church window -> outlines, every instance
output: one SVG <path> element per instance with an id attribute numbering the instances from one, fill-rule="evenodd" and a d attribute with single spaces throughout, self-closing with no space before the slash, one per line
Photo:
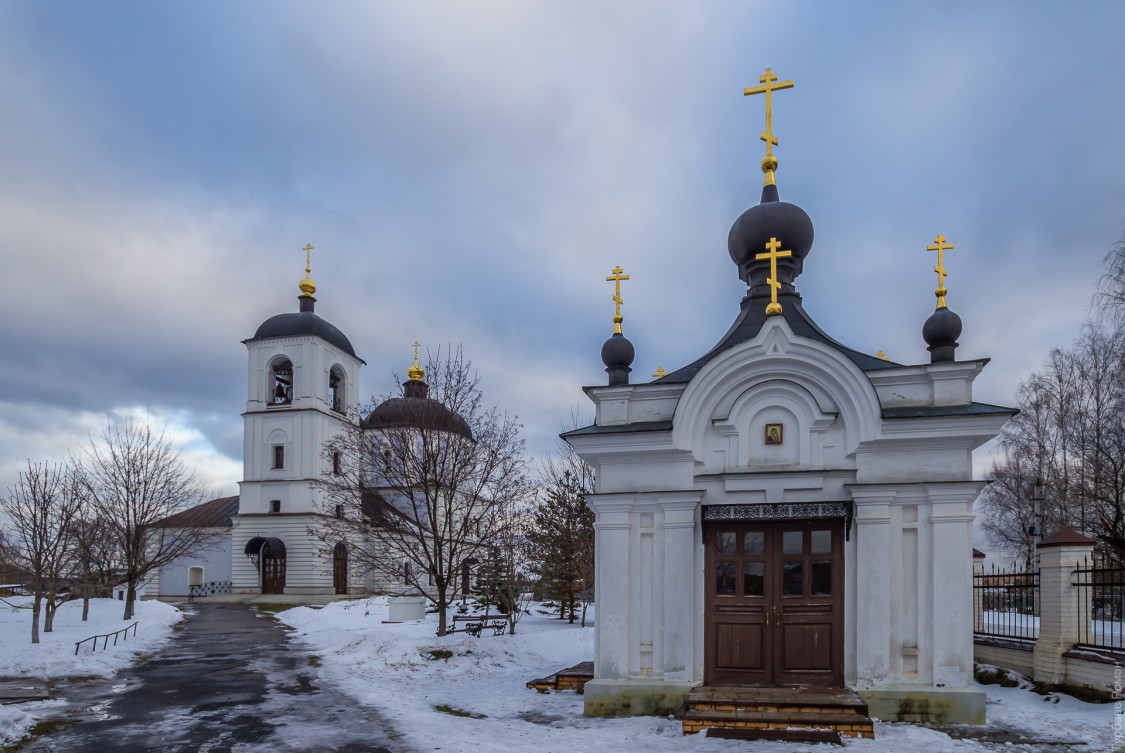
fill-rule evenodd
<path id="1" fill-rule="evenodd" d="M 743 595 L 748 596 L 762 596 L 764 593 L 764 586 L 765 562 L 743 562 Z"/>
<path id="2" fill-rule="evenodd" d="M 285 446 L 280 444 L 276 444 L 272 446 L 272 456 L 271 469 L 277 470 L 285 468 Z"/>
<path id="3" fill-rule="evenodd" d="M 199 566 L 189 567 L 188 576 L 188 586 L 202 586 L 204 582 L 204 568 Z"/>
<path id="4" fill-rule="evenodd" d="M 335 504 L 335 518 L 344 518 L 344 506 L 341 504 Z"/>
<path id="5" fill-rule="evenodd" d="M 719 562 L 716 568 L 716 595 L 735 595 L 736 582 L 735 581 L 735 563 L 731 562 Z"/>
<path id="6" fill-rule="evenodd" d="M 815 530 L 811 532 L 811 552 L 819 554 L 828 553 L 832 552 L 832 532 L 827 530 Z"/>
<path id="7" fill-rule="evenodd" d="M 804 563 L 801 561 L 787 561 L 783 563 L 782 586 L 782 592 L 784 596 L 799 596 L 803 595 L 803 577 Z"/>
<path id="8" fill-rule="evenodd" d="M 345 393 L 345 379 L 344 374 L 341 368 L 337 366 L 333 366 L 329 372 L 328 393 L 328 403 L 331 410 L 341 413 L 345 412 L 346 408 Z"/>
<path id="9" fill-rule="evenodd" d="M 271 363 L 268 387 L 269 393 L 268 404 L 273 405 L 291 405 L 293 393 L 293 367 L 291 361 L 285 358 L 279 358 Z"/>
<path id="10" fill-rule="evenodd" d="M 280 513 L 281 509 L 281 500 L 270 500 L 269 505 L 269 512 L 275 514 Z"/>
<path id="11" fill-rule="evenodd" d="M 832 565 L 831 561 L 813 561 L 811 567 L 811 595 L 831 595 L 832 571 Z"/>
<path id="12" fill-rule="evenodd" d="M 761 531 L 746 531 L 744 539 L 744 555 L 763 555 L 765 551 L 765 533 Z"/>
<path id="13" fill-rule="evenodd" d="M 412 572 L 411 561 L 404 561 L 403 574 L 403 581 L 404 585 L 411 585 Z"/>
<path id="14" fill-rule="evenodd" d="M 335 475 L 341 475 L 341 457 L 339 451 L 334 451 L 332 454 L 332 473 Z"/>
<path id="15" fill-rule="evenodd" d="M 736 532 L 717 532 L 716 550 L 718 554 L 735 554 Z"/>
<path id="16" fill-rule="evenodd" d="M 784 555 L 798 555 L 803 553 L 803 531 L 787 531 L 783 533 L 782 549 Z"/>

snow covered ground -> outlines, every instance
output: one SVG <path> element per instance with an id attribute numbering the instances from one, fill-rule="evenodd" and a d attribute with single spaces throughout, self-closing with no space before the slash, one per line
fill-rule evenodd
<path id="1" fill-rule="evenodd" d="M 435 637 L 436 616 L 417 623 L 387 624 L 387 599 L 379 597 L 360 601 L 337 602 L 320 609 L 301 607 L 279 613 L 278 618 L 296 629 L 296 637 L 320 658 L 320 681 L 330 683 L 359 700 L 380 708 L 413 751 L 471 751 L 485 753 L 533 750 L 543 753 L 571 753 L 590 751 L 791 751 L 807 748 L 793 743 L 758 743 L 682 736 L 678 720 L 648 717 L 597 719 L 582 716 L 582 697 L 566 691 L 542 695 L 526 688 L 524 683 L 593 657 L 593 627 L 581 628 L 544 615 L 528 615 L 519 623 L 516 636 L 474 638 L 462 633 L 442 638 Z M 1114 706 L 1083 703 L 1067 696 L 1040 696 L 1026 689 L 988 686 L 988 733 L 1014 730 L 1029 739 L 1086 741 L 1090 751 L 1113 751 Z M 877 723 L 875 741 L 850 740 L 848 749 L 881 753 L 912 751 L 967 753 L 991 749 L 1030 751 L 1039 747 L 982 743 L 914 725 Z"/>
<path id="2" fill-rule="evenodd" d="M 88 622 L 81 622 L 81 601 L 68 602 L 59 608 L 52 633 L 40 633 L 40 644 L 30 644 L 31 611 L 17 607 L 31 602 L 30 597 L 7 597 L 0 604 L 0 677 L 20 677 L 47 680 L 69 676 L 108 676 L 133 662 L 137 655 L 147 653 L 168 638 L 174 624 L 182 618 L 180 610 L 168 604 L 152 601 L 137 602 L 135 620 L 122 621 L 123 602 L 107 599 L 92 600 Z M 59 701 L 47 701 L 0 706 L 0 746 L 18 739 Z M 94 635 L 111 633 L 135 622 L 139 622 L 136 636 L 130 631 L 129 637 L 115 646 L 111 637 L 108 649 L 93 651 L 87 642 L 75 656 L 75 642 Z"/>

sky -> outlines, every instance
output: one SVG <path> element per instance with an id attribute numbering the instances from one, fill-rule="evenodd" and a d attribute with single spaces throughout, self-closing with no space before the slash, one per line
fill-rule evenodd
<path id="1" fill-rule="evenodd" d="M 830 335 L 852 347 L 905 363 L 928 362 L 920 327 L 934 307 L 933 237 L 941 232 L 957 245 L 946 257 L 950 306 L 965 321 L 958 358 L 992 358 L 976 384 L 976 400 L 1012 405 L 1019 382 L 1080 332 L 1105 255 L 1125 234 L 1125 62 L 1119 52 L 1125 5 L 1119 2 L 768 3 L 576 2 L 0 2 L 0 250 L 7 302 L 0 323 L 0 489 L 10 485 L 26 461 L 64 458 L 110 418 L 145 417 L 166 428 L 216 495 L 236 493 L 241 467 L 247 338 L 270 315 L 296 309 L 306 243 L 312 243 L 318 314 L 343 329 L 367 364 L 361 378 L 363 395 L 387 394 L 409 364 L 414 339 L 430 349 L 459 345 L 480 374 L 487 400 L 520 417 L 532 456 L 549 454 L 574 411 L 593 417 L 581 386 L 606 382 L 598 350 L 612 331 L 611 268 L 623 266 L 624 330 L 635 346 L 634 381 L 689 363 L 716 343 L 736 316 L 744 289 L 725 247 L 730 224 L 761 195 L 763 98 L 742 96 L 768 66 L 796 86 L 774 96 L 780 195 L 810 213 L 817 237 L 797 285 L 809 313 Z"/>

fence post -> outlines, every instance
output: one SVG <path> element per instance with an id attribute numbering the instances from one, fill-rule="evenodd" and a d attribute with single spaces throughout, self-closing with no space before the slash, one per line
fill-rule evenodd
<path id="1" fill-rule="evenodd" d="M 1080 625 L 1090 626 L 1089 600 L 1079 600 L 1078 588 L 1073 584 L 1073 572 L 1093 551 L 1094 541 L 1070 529 L 1063 528 L 1043 540 L 1039 545 L 1040 567 L 1040 591 L 1041 601 L 1039 633 L 1034 650 L 1034 680 L 1058 685 L 1066 682 L 1066 660 L 1063 654 L 1071 649 L 1079 638 Z M 1079 608 L 1084 605 L 1084 614 L 1080 615 Z"/>
<path id="2" fill-rule="evenodd" d="M 975 633 L 983 630 L 983 599 L 978 592 L 978 578 L 974 577 L 972 594 L 973 600 L 973 629 Z M 987 555 L 974 547 L 972 551 L 973 561 L 973 575 L 976 576 L 983 576 L 984 572 L 984 561 Z"/>

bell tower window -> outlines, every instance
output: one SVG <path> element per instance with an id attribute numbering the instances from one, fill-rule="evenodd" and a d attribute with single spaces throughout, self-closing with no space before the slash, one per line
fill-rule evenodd
<path id="1" fill-rule="evenodd" d="M 346 411 L 345 390 L 345 385 L 346 381 L 343 371 L 337 366 L 333 366 L 329 372 L 328 391 L 328 402 L 330 409 L 341 414 Z"/>
<path id="2" fill-rule="evenodd" d="M 284 469 L 285 465 L 285 445 L 272 445 L 272 456 L 271 469 L 275 470 Z"/>
<path id="3" fill-rule="evenodd" d="M 271 364 L 268 386 L 269 395 L 267 402 L 271 405 L 288 405 L 292 403 L 293 391 L 293 367 L 291 361 L 282 357 Z"/>

